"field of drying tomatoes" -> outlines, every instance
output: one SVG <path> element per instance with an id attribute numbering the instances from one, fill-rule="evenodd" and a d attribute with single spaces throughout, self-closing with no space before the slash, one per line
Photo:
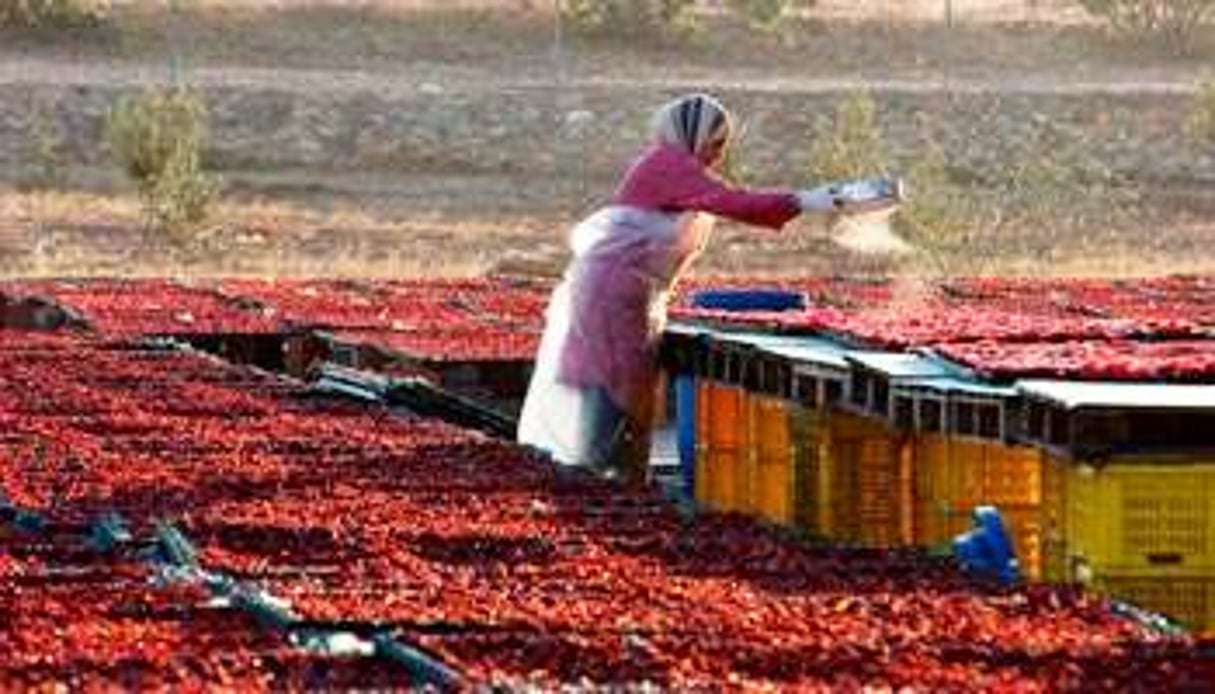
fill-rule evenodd
<path id="1" fill-rule="evenodd" d="M 930 285 L 892 281 L 868 281 L 819 278 L 784 282 L 735 280 L 708 283 L 714 287 L 766 288 L 804 293 L 807 307 L 798 311 L 733 313 L 692 307 L 693 292 L 685 292 L 685 302 L 672 311 L 673 316 L 684 320 L 749 327 L 757 330 L 828 335 L 857 346 L 877 349 L 930 351 L 970 369 L 979 376 L 999 381 L 1036 377 L 1094 380 L 1215 382 L 1215 277 L 1167 277 L 1136 280 L 1018 279 L 996 278 L 958 279 Z"/>
<path id="2" fill-rule="evenodd" d="M 473 280 L 466 283 L 228 283 L 194 287 L 165 282 L 47 283 L 5 287 L 7 306 L 29 296 L 51 296 L 70 306 L 85 327 L 50 331 L 0 330 L 0 582 L 0 687 L 289 689 L 403 687 L 421 681 L 419 671 L 379 650 L 325 651 L 299 637 L 316 630 L 340 631 L 366 643 L 385 636 L 460 674 L 460 686 L 653 685 L 663 688 L 774 690 L 912 687 L 945 691 L 1085 689 L 1210 690 L 1215 684 L 1210 646 L 1187 636 L 1165 635 L 1114 614 L 1107 602 L 1065 586 L 1004 588 L 973 582 L 948 561 L 909 550 L 860 550 L 816 545 L 737 515 L 687 515 L 655 489 L 626 488 L 566 469 L 509 443 L 376 404 L 342 400 L 287 378 L 135 336 L 189 334 L 193 324 L 224 330 L 379 329 L 400 333 L 483 321 L 527 333 L 538 327 L 544 288 Z M 167 522 L 188 538 L 198 566 L 191 572 L 171 572 L 155 539 Z M 217 575 L 275 597 L 276 620 L 212 590 Z M 117 542 L 104 519 L 120 518 L 128 536 Z M 855 286 L 853 310 L 867 301 L 872 287 Z"/>
<path id="3" fill-rule="evenodd" d="M 811 278 L 777 281 L 757 278 L 703 279 L 685 283 L 671 312 L 674 318 L 792 333 L 821 333 L 864 348 L 933 351 L 996 380 L 1035 376 L 1087 379 L 1210 381 L 1215 371 L 1215 277 L 1178 276 L 1130 280 L 967 278 L 925 283 L 875 278 Z M 504 278 L 423 280 L 223 280 L 189 283 L 153 279 L 8 282 L 0 285 L 0 292 L 10 302 L 37 296 L 62 306 L 77 323 L 109 336 L 268 335 L 315 330 L 342 344 L 375 346 L 406 357 L 433 362 L 527 362 L 537 348 L 550 286 L 540 281 Z M 806 309 L 797 311 L 731 313 L 691 308 L 692 297 L 701 288 L 762 288 L 801 292 L 806 298 Z"/>
<path id="4" fill-rule="evenodd" d="M 542 283 L 522 280 L 471 278 L 461 279 L 361 281 L 343 280 L 270 281 L 237 279 L 186 283 L 164 279 L 112 280 L 55 280 L 0 283 L 0 292 L 10 304 L 37 297 L 60 305 L 74 322 L 108 336 L 274 335 L 318 330 L 352 344 L 376 344 L 427 361 L 519 361 L 534 358 L 542 325 L 542 315 L 550 287 Z"/>

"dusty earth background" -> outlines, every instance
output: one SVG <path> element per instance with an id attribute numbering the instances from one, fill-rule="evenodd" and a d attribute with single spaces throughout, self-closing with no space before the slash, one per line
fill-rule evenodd
<path id="1" fill-rule="evenodd" d="M 111 27 L 67 34 L 0 33 L 0 261 L 10 275 L 149 274 L 459 274 L 504 269 L 554 273 L 564 260 L 564 235 L 570 223 L 605 198 L 643 140 L 648 111 L 667 96 L 689 88 L 721 93 L 746 124 L 738 156 L 750 182 L 766 185 L 807 184 L 808 156 L 837 103 L 860 88 L 875 95 L 882 134 L 904 163 L 939 145 L 955 175 L 979 179 L 999 174 L 1044 124 L 1083 160 L 1112 171 L 1142 195 L 1130 222 L 1064 233 L 1046 221 L 1011 236 L 977 232 L 931 271 L 1134 274 L 1215 270 L 1215 153 L 1186 137 L 1184 123 L 1215 54 L 1208 36 L 1186 57 L 1113 39 L 1069 2 L 850 2 L 822 0 L 811 13 L 774 31 L 755 31 L 706 2 L 694 34 L 676 42 L 581 37 L 558 25 L 547 2 L 266 2 L 180 1 L 172 14 L 161 3 L 123 2 Z M 224 177 L 224 196 L 199 248 L 185 254 L 142 231 L 137 201 L 112 160 L 102 134 L 105 111 L 124 93 L 177 82 L 197 88 L 208 101 L 211 135 L 206 161 Z M 723 225 L 699 272 L 791 273 L 890 270 L 888 266 L 848 255 L 829 242 L 823 229 L 801 221 L 779 236 Z"/>

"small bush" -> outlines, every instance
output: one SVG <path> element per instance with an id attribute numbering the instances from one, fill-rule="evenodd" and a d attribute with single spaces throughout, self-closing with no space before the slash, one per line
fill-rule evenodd
<path id="1" fill-rule="evenodd" d="M 837 106 L 833 121 L 829 125 L 820 123 L 820 129 L 828 131 L 826 135 L 813 143 L 810 155 L 810 174 L 812 178 L 825 181 L 854 178 L 887 173 L 891 163 L 883 137 L 877 122 L 877 104 L 868 92 L 857 92 L 850 95 Z"/>
<path id="2" fill-rule="evenodd" d="M 956 182 L 950 175 L 945 154 L 937 145 L 929 144 L 926 151 L 907 172 L 906 183 L 911 197 L 896 219 L 898 231 L 925 253 L 939 271 L 948 272 L 950 263 L 956 265 L 959 255 L 971 261 L 964 270 L 978 270 L 986 259 L 975 243 L 981 232 L 996 223 L 998 218 L 993 206 L 986 205 L 992 196 L 981 196 L 976 188 Z"/>
<path id="3" fill-rule="evenodd" d="M 763 29 L 770 29 L 775 27 L 794 12 L 800 9 L 808 9 L 814 6 L 816 0 L 727 0 L 727 4 L 732 11 L 744 19 L 752 26 Z"/>
<path id="4" fill-rule="evenodd" d="M 1202 85 L 1198 93 L 1187 123 L 1187 133 L 1200 145 L 1215 144 L 1215 82 L 1209 82 Z"/>
<path id="5" fill-rule="evenodd" d="M 567 0 L 563 9 L 564 17 L 578 30 L 586 34 L 621 36 L 644 36 L 652 38 L 668 37 L 680 33 L 686 28 L 690 9 L 695 5 L 695 0 Z"/>
<path id="6" fill-rule="evenodd" d="M 149 226 L 153 230 L 163 232 L 174 241 L 184 243 L 189 240 L 182 235 L 205 218 L 218 193 L 218 181 L 202 169 L 202 153 L 205 142 L 205 107 L 199 95 L 187 90 L 153 91 L 122 99 L 109 113 L 107 121 L 107 139 L 122 168 L 138 187 Z"/>
<path id="7" fill-rule="evenodd" d="M 7 27 L 25 29 L 44 29 L 73 28 L 95 26 L 103 23 L 108 16 L 111 3 L 107 0 L 0 0 L 0 27 Z"/>
<path id="8" fill-rule="evenodd" d="M 1117 33 L 1133 38 L 1147 38 L 1161 41 L 1173 51 L 1179 53 L 1186 52 L 1192 45 L 1192 41 L 1200 29 L 1215 16 L 1215 0 L 1080 0 L 1081 6 L 1090 14 L 1104 21 Z"/>

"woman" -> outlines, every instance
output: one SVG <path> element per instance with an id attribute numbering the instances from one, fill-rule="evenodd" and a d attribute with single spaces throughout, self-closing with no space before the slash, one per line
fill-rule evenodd
<path id="1" fill-rule="evenodd" d="M 717 100 L 705 94 L 692 94 L 668 103 L 656 112 L 652 126 L 653 142 L 632 165 L 609 204 L 578 224 L 571 234 L 573 258 L 547 309 L 545 331 L 519 424 L 518 441 L 545 450 L 561 463 L 594 466 L 635 483 L 644 482 L 648 466 L 651 425 L 658 374 L 657 347 L 664 325 L 668 294 L 677 279 L 704 247 L 716 216 L 777 230 L 804 211 L 837 212 L 848 204 L 833 187 L 800 191 L 748 190 L 729 186 L 716 176 L 735 127 L 733 118 Z"/>

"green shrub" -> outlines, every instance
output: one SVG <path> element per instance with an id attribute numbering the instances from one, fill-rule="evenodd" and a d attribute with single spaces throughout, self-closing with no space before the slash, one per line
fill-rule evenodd
<path id="1" fill-rule="evenodd" d="M 202 153 L 206 136 L 205 126 L 206 110 L 201 97 L 189 90 L 152 91 L 122 99 L 110 112 L 107 119 L 107 140 L 120 165 L 139 188 L 149 228 L 165 233 L 174 242 L 186 243 L 190 240 L 184 234 L 205 218 L 218 193 L 218 181 L 202 169 Z"/>
<path id="2" fill-rule="evenodd" d="M 885 142 L 877 121 L 877 104 L 868 92 L 854 92 L 837 105 L 834 118 L 830 124 L 820 124 L 820 130 L 826 130 L 825 136 L 815 140 L 810 151 L 810 175 L 813 180 L 836 180 L 875 175 L 887 172 L 891 163 Z"/>
<path id="3" fill-rule="evenodd" d="M 590 34 L 621 36 L 644 36 L 654 38 L 670 36 L 679 33 L 686 28 L 690 9 L 695 5 L 695 0 L 568 0 L 564 3 L 563 14 L 577 30 Z"/>
<path id="4" fill-rule="evenodd" d="M 108 16 L 111 4 L 109 0 L 0 0 L 0 27 L 9 27 L 27 29 L 45 29 L 86 27 L 101 24 Z"/>
<path id="5" fill-rule="evenodd" d="M 815 4 L 816 0 L 727 0 L 728 7 L 736 14 L 743 18 L 751 25 L 758 28 L 766 29 L 773 28 L 795 11 L 799 9 L 809 9 Z"/>
<path id="6" fill-rule="evenodd" d="M 1187 129 L 1190 136 L 1201 146 L 1209 144 L 1215 144 L 1215 82 L 1207 82 L 1201 86 L 1188 120 Z"/>
<path id="7" fill-rule="evenodd" d="M 1134 38 L 1148 38 L 1162 41 L 1175 52 L 1184 52 L 1192 45 L 1192 41 L 1199 29 L 1215 16 L 1215 0 L 1079 0 L 1082 7 L 1090 14 L 1104 21 L 1117 33 Z"/>
<path id="8" fill-rule="evenodd" d="M 948 271 L 950 262 L 956 263 L 959 256 L 982 260 L 984 253 L 976 253 L 975 240 L 996 221 L 992 214 L 993 208 L 984 204 L 992 197 L 981 195 L 977 188 L 956 182 L 950 175 L 945 154 L 938 145 L 929 144 L 923 155 L 910 167 L 905 176 L 909 199 L 896 219 L 897 230 L 930 258 L 939 271 Z M 978 262 L 972 264 L 977 270 Z"/>

